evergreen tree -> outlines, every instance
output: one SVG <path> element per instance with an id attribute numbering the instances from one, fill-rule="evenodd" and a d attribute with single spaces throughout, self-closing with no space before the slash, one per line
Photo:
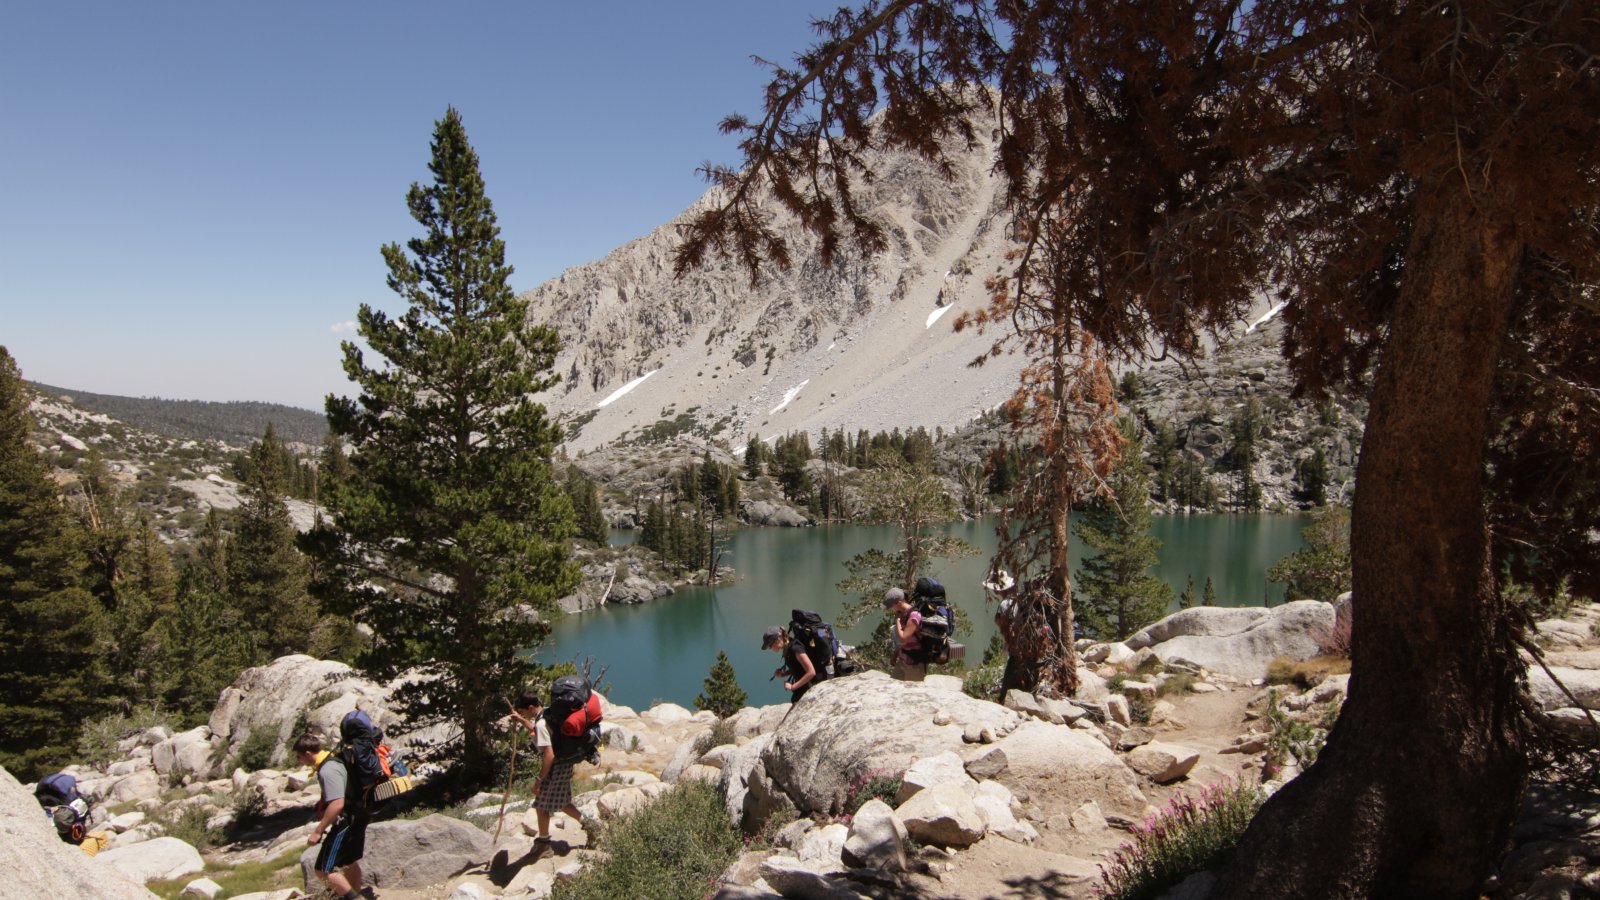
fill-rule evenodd
<path id="1" fill-rule="evenodd" d="M 1312 455 L 1300 461 L 1297 465 L 1297 483 L 1296 495 L 1301 501 L 1317 507 L 1325 505 L 1327 501 L 1326 491 L 1328 479 L 1328 469 L 1325 455 L 1319 447 Z"/>
<path id="2" fill-rule="evenodd" d="M 238 609 L 248 649 L 243 660 L 245 667 L 265 664 L 280 656 L 308 651 L 320 614 L 320 605 L 310 593 L 310 574 L 306 559 L 296 545 L 297 533 L 283 496 L 272 487 L 280 482 L 269 469 L 257 469 L 247 490 L 247 500 L 237 513 L 234 533 L 227 552 L 227 598 Z"/>
<path id="3" fill-rule="evenodd" d="M 1186 609 L 1193 608 L 1198 602 L 1193 579 L 1192 574 L 1188 576 L 1185 589 L 1179 597 L 1179 605 L 1180 609 Z"/>
<path id="4" fill-rule="evenodd" d="M 1268 580 L 1287 584 L 1286 599 L 1290 601 L 1308 599 L 1331 601 L 1350 589 L 1352 580 L 1350 550 L 1350 512 L 1346 507 L 1332 506 L 1318 511 L 1302 533 L 1307 546 L 1273 565 L 1268 572 Z"/>
<path id="5" fill-rule="evenodd" d="M 764 443 L 757 436 L 753 435 L 748 439 L 744 460 L 745 470 L 748 477 L 753 480 L 760 477 L 764 470 L 763 462 L 766 448 Z"/>
<path id="6" fill-rule="evenodd" d="M 425 235 L 383 248 L 390 287 L 408 303 L 398 320 L 364 304 L 358 313 L 359 335 L 386 363 L 370 367 L 356 343 L 343 344 L 345 373 L 362 388 L 359 400 L 330 397 L 326 405 L 332 431 L 352 444 L 351 476 L 337 498 L 335 523 L 307 542 L 340 568 L 346 605 L 383 637 L 361 660 L 364 669 L 383 680 L 416 667 L 430 676 L 403 686 L 394 699 L 413 725 L 453 723 L 462 737 L 461 760 L 468 780 L 483 781 L 493 773 L 492 744 L 504 699 L 523 687 L 534 666 L 522 651 L 539 643 L 549 629 L 541 620 L 515 612 L 524 604 L 553 619 L 556 599 L 575 587 L 579 577 L 566 546 L 574 528 L 571 506 L 553 473 L 551 458 L 561 430 L 531 398 L 559 382 L 551 370 L 560 343 L 554 330 L 527 322 L 528 305 L 513 293 L 498 226 L 460 116 L 452 107 L 433 131 L 430 185 L 412 184 L 406 203 Z"/>
<path id="7" fill-rule="evenodd" d="M 0 346 L 0 765 L 27 781 L 67 762 L 82 723 L 103 710 L 103 677 L 98 645 L 103 613 L 99 603 L 83 585 L 86 564 L 82 535 L 61 499 L 44 461 L 29 442 L 32 420 L 20 372 L 8 351 Z"/>
<path id="8" fill-rule="evenodd" d="M 695 698 L 696 709 L 709 711 L 724 719 L 734 714 L 746 704 L 747 695 L 737 682 L 735 671 L 725 652 L 719 649 L 717 658 L 704 682 L 704 692 Z"/>
<path id="9" fill-rule="evenodd" d="M 229 538 L 223 527 L 221 514 L 212 508 L 188 559 L 183 562 L 178 579 L 174 615 L 160 624 L 167 653 L 162 693 L 168 706 L 182 714 L 186 721 L 205 721 L 221 693 L 251 662 L 254 645 L 241 608 L 230 599 L 227 557 Z"/>
<path id="10" fill-rule="evenodd" d="M 1094 497 L 1073 529 L 1084 543 L 1100 552 L 1084 560 L 1080 571 L 1077 612 L 1086 635 L 1103 640 L 1121 640 L 1164 616 L 1173 598 L 1170 585 L 1148 572 L 1156 563 L 1161 542 L 1150 535 L 1149 476 L 1132 420 L 1124 418 L 1120 425 L 1127 444 L 1109 480 L 1112 495 Z"/>
<path id="11" fill-rule="evenodd" d="M 578 537 L 604 547 L 609 540 L 609 525 L 606 521 L 601 503 L 599 486 L 583 474 L 577 466 L 571 465 L 567 467 L 564 486 L 573 509 Z"/>
<path id="12" fill-rule="evenodd" d="M 1212 578 L 1208 575 L 1204 587 L 1202 605 L 1208 607 L 1216 606 L 1216 594 Z"/>
<path id="13" fill-rule="evenodd" d="M 146 518 L 141 518 L 132 528 L 132 540 L 121 566 L 123 574 L 116 591 L 116 606 L 109 614 L 108 673 L 113 684 L 108 692 L 124 712 L 139 706 L 158 705 L 162 699 L 161 688 L 168 680 L 167 665 L 170 654 L 168 643 L 174 637 L 159 626 L 175 614 L 177 583 L 170 552 Z"/>
<path id="14" fill-rule="evenodd" d="M 1238 478 L 1233 501 L 1236 509 L 1243 512 L 1258 512 L 1262 503 L 1262 492 L 1254 472 L 1259 453 L 1258 444 L 1263 431 L 1261 406 L 1258 399 L 1251 397 L 1232 419 L 1230 426 L 1233 441 L 1228 454 L 1228 462 Z"/>

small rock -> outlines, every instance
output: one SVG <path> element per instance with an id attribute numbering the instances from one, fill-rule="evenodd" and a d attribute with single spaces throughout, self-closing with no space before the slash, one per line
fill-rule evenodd
<path id="1" fill-rule="evenodd" d="M 1217 692 L 1221 689 L 1213 684 L 1206 682 L 1196 682 L 1191 685 L 1190 690 L 1194 693 L 1205 694 Z"/>
<path id="2" fill-rule="evenodd" d="M 932 718 L 934 724 L 940 726 L 951 724 L 952 718 L 948 711 L 942 709 L 935 712 Z"/>
<path id="3" fill-rule="evenodd" d="M 1105 701 L 1110 721 L 1126 726 L 1132 724 L 1131 714 L 1127 698 L 1121 695 L 1112 695 Z"/>
<path id="4" fill-rule="evenodd" d="M 1157 695 L 1156 685 L 1140 681 L 1129 680 L 1123 682 L 1121 688 L 1123 694 L 1127 696 L 1137 696 L 1153 703 Z"/>
<path id="5" fill-rule="evenodd" d="M 1085 832 L 1090 832 L 1103 830 L 1108 827 L 1107 821 L 1098 804 L 1092 800 L 1084 804 L 1071 814 L 1068 825 L 1075 830 Z"/>
<path id="6" fill-rule="evenodd" d="M 1143 727 L 1133 727 L 1125 730 L 1119 735 L 1116 741 L 1116 746 L 1118 750 L 1129 751 L 1154 741 L 1155 735 L 1151 729 Z"/>
<path id="7" fill-rule="evenodd" d="M 209 878 L 201 878 L 188 883 L 179 894 L 180 898 L 190 897 L 202 900 L 213 900 L 221 894 L 223 890 L 222 886 Z"/>
<path id="8" fill-rule="evenodd" d="M 909 832 L 889 806 L 881 800 L 873 799 L 864 804 L 854 816 L 844 845 L 841 851 L 841 858 L 846 864 L 861 868 L 879 869 L 894 872 L 902 871 L 906 868 L 905 843 Z"/>
<path id="9" fill-rule="evenodd" d="M 965 765 L 966 773 L 976 780 L 993 779 L 1005 772 L 1008 766 L 1008 762 L 1004 748 L 994 747 L 970 759 Z"/>
<path id="10" fill-rule="evenodd" d="M 448 900 L 487 900 L 488 896 L 478 884 L 469 882 L 461 885 L 448 895 Z"/>
<path id="11" fill-rule="evenodd" d="M 935 845 L 963 847 L 981 840 L 985 832 L 985 825 L 972 799 L 962 787 L 954 784 L 940 784 L 922 790 L 897 809 L 896 814 L 911 835 L 921 841 Z"/>
<path id="12" fill-rule="evenodd" d="M 1129 767 L 1158 783 L 1164 784 L 1185 777 L 1199 760 L 1198 752 L 1180 745 L 1157 742 L 1153 742 L 1129 752 L 1126 760 Z"/>

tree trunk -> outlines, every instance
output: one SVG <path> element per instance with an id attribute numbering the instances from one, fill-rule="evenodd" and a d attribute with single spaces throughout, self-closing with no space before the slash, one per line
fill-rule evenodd
<path id="1" fill-rule="evenodd" d="M 1420 196 L 1405 277 L 1373 388 L 1370 414 L 1358 465 L 1351 542 L 1354 582 L 1353 670 L 1347 703 L 1317 763 L 1275 795 L 1252 823 L 1215 897 L 1474 897 L 1504 849 L 1526 778 L 1518 702 L 1520 666 L 1511 641 L 1512 627 L 1494 587 L 1481 485 L 1492 379 L 1513 301 L 1512 283 L 1523 247 L 1514 232 L 1488 227 L 1495 219 L 1456 185 Z"/>

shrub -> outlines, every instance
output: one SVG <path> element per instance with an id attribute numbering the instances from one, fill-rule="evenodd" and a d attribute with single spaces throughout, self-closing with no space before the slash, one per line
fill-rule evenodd
<path id="1" fill-rule="evenodd" d="M 1114 854 L 1108 868 L 1102 865 L 1100 895 L 1107 900 L 1144 900 L 1157 897 L 1193 873 L 1217 868 L 1227 861 L 1249 823 L 1266 798 L 1258 786 L 1224 784 L 1205 787 L 1198 797 L 1179 795 L 1173 798 L 1164 810 L 1134 828 L 1134 841 L 1122 845 Z"/>
<path id="2" fill-rule="evenodd" d="M 1279 707 L 1276 691 L 1269 691 L 1265 719 L 1269 731 L 1267 756 L 1263 773 L 1269 777 L 1293 760 L 1302 770 L 1315 762 L 1326 740 L 1327 733 L 1337 715 L 1337 707 L 1331 707 L 1321 726 L 1299 721 Z"/>
<path id="3" fill-rule="evenodd" d="M 1319 656 L 1305 661 L 1297 661 L 1285 656 L 1279 656 L 1269 662 L 1266 679 L 1269 684 L 1292 684 L 1304 690 L 1314 687 L 1331 675 L 1350 673 L 1350 659 L 1333 656 Z"/>
<path id="4" fill-rule="evenodd" d="M 876 798 L 892 805 L 903 783 L 903 772 L 873 769 L 855 779 L 851 786 L 845 802 L 844 813 L 852 816 L 868 801 Z"/>
<path id="5" fill-rule="evenodd" d="M 714 747 L 736 743 L 736 737 L 734 725 L 729 721 L 725 719 L 717 722 L 712 728 L 696 737 L 693 751 L 698 755 L 703 754 Z"/>
<path id="6" fill-rule="evenodd" d="M 271 767 L 273 755 L 277 748 L 278 743 L 275 729 L 262 728 L 253 730 L 249 733 L 241 744 L 237 756 L 237 765 L 247 771 L 256 771 Z"/>
<path id="7" fill-rule="evenodd" d="M 204 806 L 188 806 L 183 808 L 170 818 L 163 818 L 158 820 L 163 827 L 167 836 L 176 837 L 202 852 L 221 843 L 224 837 L 219 830 L 206 828 L 206 823 L 211 815 Z"/>
<path id="8" fill-rule="evenodd" d="M 77 741 L 77 748 L 81 762 L 86 765 L 100 766 L 119 758 L 117 744 L 122 740 L 139 734 L 158 725 L 173 725 L 173 718 L 153 708 L 143 707 L 126 714 L 116 713 L 90 720 L 84 724 Z"/>
<path id="9" fill-rule="evenodd" d="M 1001 696 L 1001 687 L 1005 666 L 1003 657 L 999 662 L 983 665 L 967 673 L 963 679 L 963 693 L 978 699 L 995 700 Z"/>
<path id="10" fill-rule="evenodd" d="M 1336 616 L 1334 625 L 1320 633 L 1317 637 L 1319 655 L 1350 658 L 1352 642 L 1353 609 L 1348 607 L 1343 613 Z"/>
<path id="11" fill-rule="evenodd" d="M 236 827 L 246 825 L 258 819 L 265 813 L 267 806 L 267 799 L 264 788 L 260 785 L 246 786 L 235 793 L 233 805 Z"/>
<path id="12" fill-rule="evenodd" d="M 716 891 L 718 875 L 739 855 L 741 842 L 728 819 L 722 796 L 714 785 L 689 780 L 679 784 L 636 813 L 611 824 L 600 841 L 607 856 L 569 882 L 556 884 L 554 900 L 608 900 L 625 897 L 647 897 L 659 900 L 700 900 Z"/>
<path id="13" fill-rule="evenodd" d="M 1165 696 L 1192 692 L 1193 686 L 1197 680 L 1196 676 L 1187 672 L 1178 672 L 1168 676 L 1158 687 L 1158 695 Z"/>

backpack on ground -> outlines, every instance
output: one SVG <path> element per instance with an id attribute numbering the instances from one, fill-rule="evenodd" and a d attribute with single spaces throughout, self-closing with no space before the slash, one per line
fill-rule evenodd
<path id="1" fill-rule="evenodd" d="M 951 637 L 955 622 L 954 611 L 947 600 L 944 586 L 934 578 L 920 576 L 914 586 L 912 605 L 922 618 L 917 635 L 922 648 L 916 655 L 919 661 L 925 663 L 942 663 L 950 661 Z"/>
<path id="2" fill-rule="evenodd" d="M 847 674 L 854 671 L 854 662 L 844 658 L 832 628 L 817 612 L 807 610 L 793 609 L 788 629 L 788 638 L 810 658 L 816 671 L 815 681 L 820 681 L 836 675 Z"/>
<path id="3" fill-rule="evenodd" d="M 88 800 L 78 790 L 75 777 L 66 773 L 58 773 L 40 779 L 35 788 L 35 797 L 52 821 L 60 838 L 68 843 L 79 844 L 86 838 L 89 813 Z"/>
<path id="4" fill-rule="evenodd" d="M 408 790 L 413 786 L 409 774 L 392 749 L 382 742 L 383 734 L 360 709 L 347 713 L 340 724 L 341 744 L 338 757 L 347 769 L 346 808 L 355 813 L 365 812 L 371 807 Z"/>
<path id="5" fill-rule="evenodd" d="M 598 765 L 602 714 L 599 698 L 587 680 L 580 676 L 568 675 L 557 678 L 551 687 L 551 701 L 544 713 L 551 736 L 556 762 L 574 762 L 585 760 Z"/>

